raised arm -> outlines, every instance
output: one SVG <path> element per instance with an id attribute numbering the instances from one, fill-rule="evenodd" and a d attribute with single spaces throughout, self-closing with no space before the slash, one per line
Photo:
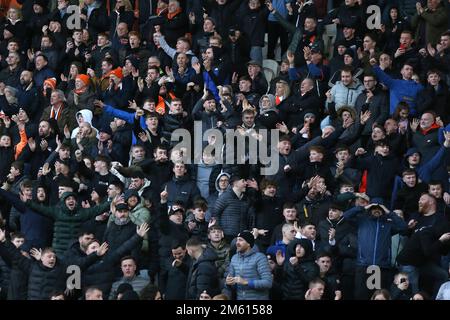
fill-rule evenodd
<path id="1" fill-rule="evenodd" d="M 159 38 L 159 42 L 161 47 L 165 53 L 173 59 L 175 57 L 176 53 L 176 49 L 173 48 L 169 46 L 165 39 L 165 37 L 161 35 Z"/>
<path id="2" fill-rule="evenodd" d="M 37 213 L 44 215 L 51 218 L 55 220 L 57 219 L 57 214 L 59 210 L 59 208 L 55 207 L 51 207 L 45 206 L 36 202 L 32 201 L 27 201 L 25 205 L 32 209 Z"/>
<path id="3" fill-rule="evenodd" d="M 109 211 L 110 206 L 110 202 L 106 201 L 105 202 L 91 208 L 84 208 L 80 209 L 80 213 L 81 219 L 86 220 L 88 220 L 96 216 L 101 214 L 106 211 Z"/>
<path id="4" fill-rule="evenodd" d="M 0 188 L 0 197 L 4 199 L 7 203 L 8 202 L 18 210 L 19 212 L 24 213 L 27 209 L 26 205 L 25 204 L 20 198 L 20 197 L 9 191 L 4 190 Z"/>
<path id="5" fill-rule="evenodd" d="M 364 209 L 364 208 L 360 206 L 356 206 L 344 212 L 344 216 L 343 214 L 344 219 L 351 219 L 355 217 L 359 214 L 363 213 Z"/>
<path id="6" fill-rule="evenodd" d="M 126 121 L 127 123 L 132 124 L 133 124 L 134 120 L 134 113 L 132 113 L 117 109 L 109 105 L 104 105 L 103 111 L 107 114 L 121 119 Z"/>
<path id="7" fill-rule="evenodd" d="M 374 67 L 373 65 L 373 70 L 375 73 L 380 82 L 381 82 L 390 88 L 392 87 L 394 83 L 394 79 L 393 79 L 387 74 L 377 65 L 375 65 Z"/>

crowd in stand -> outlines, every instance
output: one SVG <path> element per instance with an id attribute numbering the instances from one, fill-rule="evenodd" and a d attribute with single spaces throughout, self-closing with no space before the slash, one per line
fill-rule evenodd
<path id="1" fill-rule="evenodd" d="M 276 300 L 450 300 L 450 1 L 296 0 L 14 0 L 0 10 L 0 150 L 0 300 L 100 300 L 177 300 L 181 299 Z M 271 142 L 271 159 L 279 161 L 275 173 L 261 174 L 270 164 L 253 160 L 255 141 L 261 143 L 264 129 L 278 131 L 279 139 Z M 231 129 L 236 136 L 231 145 L 243 144 L 244 155 L 232 156 L 220 143 Z M 181 128 L 194 139 L 181 148 L 173 133 Z M 373 28 L 368 6 L 379 5 L 381 23 Z M 278 68 L 269 67 L 266 59 L 276 60 Z M 336 29 L 331 44 L 327 37 L 330 29 Z M 193 135 L 199 125 L 203 137 Z"/>

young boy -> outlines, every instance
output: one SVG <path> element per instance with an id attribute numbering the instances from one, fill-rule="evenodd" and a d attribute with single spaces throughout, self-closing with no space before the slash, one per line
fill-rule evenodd
<path id="1" fill-rule="evenodd" d="M 207 210 L 207 203 L 203 200 L 199 199 L 194 202 L 193 211 L 189 213 L 185 221 L 185 224 L 189 232 L 190 237 L 195 236 L 202 242 L 207 243 L 208 239 L 208 224 L 205 219 L 205 215 Z"/>

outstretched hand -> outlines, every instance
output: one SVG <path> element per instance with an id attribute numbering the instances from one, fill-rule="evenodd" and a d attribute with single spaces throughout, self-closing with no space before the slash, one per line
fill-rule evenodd
<path id="1" fill-rule="evenodd" d="M 109 247 L 107 243 L 105 241 L 104 244 L 103 242 L 99 248 L 98 248 L 96 253 L 98 256 L 102 256 L 108 251 Z"/>
<path id="2" fill-rule="evenodd" d="M 41 259 L 42 253 L 42 249 L 39 249 L 39 250 L 35 248 L 32 248 L 30 251 L 30 256 L 32 256 L 35 260 L 40 261 Z"/>
<path id="3" fill-rule="evenodd" d="M 136 232 L 139 236 L 143 238 L 145 235 L 150 229 L 148 224 L 146 223 L 144 223 L 139 226 L 137 226 L 136 231 Z"/>

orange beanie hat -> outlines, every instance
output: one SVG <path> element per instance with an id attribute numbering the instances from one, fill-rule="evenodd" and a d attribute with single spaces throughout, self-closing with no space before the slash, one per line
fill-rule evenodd
<path id="1" fill-rule="evenodd" d="M 81 80 L 84 84 L 85 86 L 89 85 L 89 83 L 90 79 L 88 75 L 83 74 L 79 74 L 78 76 L 77 74 L 77 79 Z"/>
<path id="2" fill-rule="evenodd" d="M 110 74 L 114 75 L 120 79 L 124 78 L 123 77 L 122 69 L 123 68 L 119 67 L 115 69 L 110 72 Z"/>
<path id="3" fill-rule="evenodd" d="M 48 85 L 49 86 L 53 89 L 57 88 L 56 87 L 56 78 L 49 78 L 44 81 L 44 85 Z"/>

